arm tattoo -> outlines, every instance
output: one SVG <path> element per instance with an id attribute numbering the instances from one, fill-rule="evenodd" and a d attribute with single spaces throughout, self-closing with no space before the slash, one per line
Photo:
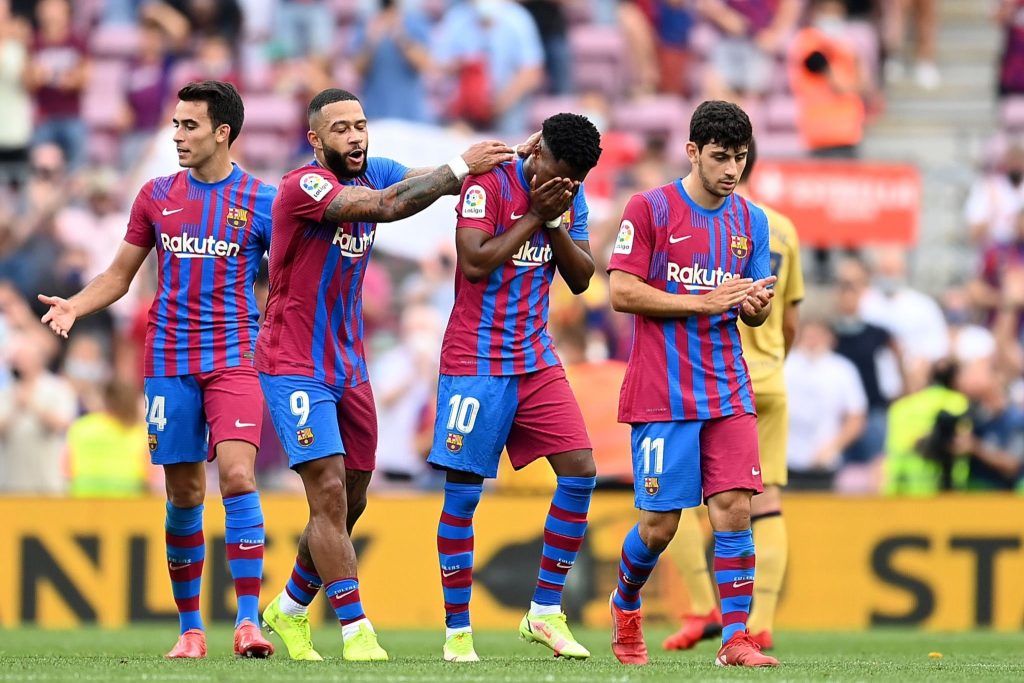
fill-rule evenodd
<path id="1" fill-rule="evenodd" d="M 400 220 L 423 210 L 443 195 L 456 193 L 462 185 L 448 166 L 444 165 L 433 169 L 422 175 L 409 177 L 382 190 L 374 190 L 360 186 L 346 186 L 331 202 L 324 214 L 325 219 L 334 222 L 388 222 Z"/>

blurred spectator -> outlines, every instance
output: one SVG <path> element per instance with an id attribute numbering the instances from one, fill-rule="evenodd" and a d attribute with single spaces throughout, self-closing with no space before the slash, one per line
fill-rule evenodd
<path id="1" fill-rule="evenodd" d="M 127 79 L 124 124 L 125 133 L 121 141 L 121 151 L 122 167 L 129 168 L 136 164 L 146 146 L 152 141 L 155 134 L 166 122 L 166 110 L 171 89 L 171 78 L 177 55 L 171 46 L 181 44 L 181 37 L 169 37 L 162 26 L 152 21 L 142 21 L 139 30 L 139 45 L 137 54 L 130 60 Z"/>
<path id="2" fill-rule="evenodd" d="M 688 96 L 692 90 L 692 57 L 690 39 L 691 33 L 696 23 L 693 0 L 658 0 L 657 5 L 658 10 L 657 33 L 657 54 L 659 77 L 658 88 L 661 92 L 683 96 Z"/>
<path id="3" fill-rule="evenodd" d="M 12 342 L 10 357 L 13 382 L 0 389 L 0 485 L 6 492 L 32 494 L 58 494 L 64 491 L 65 485 L 61 459 L 66 430 L 76 415 L 76 399 L 73 389 L 66 381 L 46 370 L 48 359 L 42 348 L 34 342 L 34 336 L 18 335 Z"/>
<path id="4" fill-rule="evenodd" d="M 886 329 L 865 321 L 860 313 L 861 301 L 868 286 L 868 273 L 862 262 L 848 257 L 838 264 L 836 280 L 837 291 L 835 317 L 832 323 L 832 329 L 836 339 L 835 353 L 848 359 L 855 367 L 868 402 L 864 432 L 843 451 L 844 475 L 861 470 L 867 470 L 862 477 L 848 476 L 851 484 L 871 478 L 870 472 L 884 453 L 887 413 L 892 396 L 902 383 L 899 372 L 899 349 L 894 339 Z M 898 385 L 886 387 L 882 381 L 888 376 L 889 380 L 895 379 Z"/>
<path id="5" fill-rule="evenodd" d="M 1006 244 L 1016 238 L 1017 224 L 1020 212 L 1024 209 L 1024 145 L 1016 143 L 1009 146 L 994 169 L 975 180 L 970 189 L 964 212 L 971 240 L 983 247 Z"/>
<path id="6" fill-rule="evenodd" d="M 150 1 L 148 0 L 103 0 L 102 7 L 101 23 L 111 25 L 134 25 L 139 15 L 141 8 Z"/>
<path id="7" fill-rule="evenodd" d="M 97 334 L 77 334 L 72 336 L 67 345 L 62 365 L 62 375 L 71 385 L 78 399 L 78 413 L 90 413 L 103 410 L 105 402 L 104 395 L 106 385 L 110 381 L 112 372 L 108 358 L 107 343 Z"/>
<path id="8" fill-rule="evenodd" d="M 232 46 L 228 38 L 218 34 L 210 34 L 202 37 L 197 42 L 194 54 L 195 58 L 180 65 L 175 74 L 171 87 L 175 91 L 190 82 L 209 79 L 232 83 L 239 91 L 243 91 L 243 83 Z"/>
<path id="9" fill-rule="evenodd" d="M 785 378 L 789 401 L 789 434 L 787 456 L 790 489 L 827 490 L 832 488 L 833 478 L 841 463 L 841 453 L 863 433 L 868 403 L 856 368 L 848 359 L 834 352 L 835 341 L 831 329 L 822 321 L 806 315 L 795 344 L 785 363 Z"/>
<path id="10" fill-rule="evenodd" d="M 223 38 L 232 46 L 239 45 L 242 26 L 242 16 L 237 0 L 164 0 L 160 2 L 151 2 L 144 6 L 144 15 L 157 20 L 163 25 L 174 22 L 187 22 L 187 29 L 184 33 L 193 38 L 200 38 L 211 35 L 217 35 Z M 178 30 L 171 33 L 177 34 Z"/>
<path id="11" fill-rule="evenodd" d="M 28 174 L 28 150 L 32 135 L 32 119 L 31 100 L 25 86 L 26 69 L 29 63 L 28 43 L 30 31 L 26 23 L 10 14 L 9 0 L 0 0 L 0 186 L 10 185 L 16 188 L 23 184 Z"/>
<path id="12" fill-rule="evenodd" d="M 126 230 L 129 216 L 120 206 L 119 196 L 120 192 L 118 174 L 111 168 L 98 168 L 85 179 L 85 203 L 68 206 L 60 209 L 55 216 L 56 236 L 62 246 L 81 255 L 81 262 L 75 264 L 81 282 L 88 282 L 107 267 L 119 247 Z"/>
<path id="13" fill-rule="evenodd" d="M 952 286 L 943 293 L 941 301 L 949 332 L 951 359 L 960 364 L 971 362 L 983 358 L 992 358 L 996 351 L 996 339 L 990 330 L 976 323 L 977 311 L 971 304 L 971 297 L 966 287 Z"/>
<path id="14" fill-rule="evenodd" d="M 915 39 L 914 60 L 914 79 L 919 87 L 930 90 L 937 88 L 941 82 L 941 76 L 936 63 L 936 39 L 938 24 L 938 0 L 889 0 L 881 3 L 883 10 L 883 41 L 886 58 L 884 65 L 885 81 L 892 83 L 902 80 L 905 74 L 904 57 L 908 15 L 912 15 L 914 26 L 913 34 Z"/>
<path id="15" fill-rule="evenodd" d="M 864 134 L 865 108 L 863 97 L 867 93 L 868 81 L 858 54 L 844 37 L 846 26 L 845 8 L 840 0 L 812 0 L 808 25 L 799 31 L 793 41 L 788 54 L 790 84 L 797 102 L 797 125 L 804 143 L 813 156 L 849 158 L 855 157 Z"/>
<path id="16" fill-rule="evenodd" d="M 981 271 L 976 279 L 970 284 L 971 297 L 973 304 L 985 313 L 989 322 L 993 321 L 1002 301 L 1005 279 L 1012 273 L 1024 270 L 1024 209 L 1015 214 L 1013 230 L 1006 242 L 992 244 L 985 249 L 982 255 Z"/>
<path id="17" fill-rule="evenodd" d="M 1001 0 L 997 18 L 1005 29 L 1005 36 L 1000 66 L 998 89 L 999 95 L 1024 94 L 1024 0 Z"/>
<path id="18" fill-rule="evenodd" d="M 276 0 L 277 9 L 273 27 L 273 37 L 287 57 L 301 57 L 309 55 L 326 56 L 331 55 L 335 34 L 335 16 L 328 0 Z"/>
<path id="19" fill-rule="evenodd" d="M 993 356 L 976 359 L 962 367 L 958 380 L 958 388 L 971 400 L 968 415 L 972 430 L 961 447 L 971 456 L 968 466 L 967 488 L 974 490 L 1014 490 L 1024 483 L 1024 409 L 1009 402 L 1007 388 L 993 361 Z"/>
<path id="20" fill-rule="evenodd" d="M 366 115 L 372 119 L 397 118 L 426 123 L 432 118 L 428 106 L 424 77 L 431 65 L 429 50 L 430 27 L 425 17 L 417 12 L 403 9 L 392 0 L 380 0 L 380 11 L 368 19 L 360 28 L 353 43 L 354 65 L 362 78 L 361 99 Z"/>
<path id="21" fill-rule="evenodd" d="M 626 46 L 626 58 L 629 64 L 630 81 L 627 86 L 630 94 L 636 96 L 651 94 L 658 86 L 661 79 L 656 49 L 657 35 L 649 19 L 634 0 L 620 0 L 612 22 L 622 33 Z"/>
<path id="22" fill-rule="evenodd" d="M 721 30 L 722 35 L 714 42 L 709 57 L 707 94 L 710 98 L 735 100 L 742 96 L 761 95 L 770 87 L 775 57 L 782 52 L 794 29 L 800 13 L 800 0 L 701 0 L 703 14 Z"/>
<path id="23" fill-rule="evenodd" d="M 878 248 L 875 259 L 873 278 L 861 301 L 861 314 L 865 320 L 888 330 L 896 339 L 901 350 L 907 385 L 902 388 L 904 392 L 914 391 L 925 385 L 933 364 L 949 354 L 949 334 L 943 313 L 935 299 L 909 286 L 906 265 L 906 254 L 903 247 Z"/>
<path id="24" fill-rule="evenodd" d="M 564 7 L 566 0 L 518 0 L 530 14 L 535 22 L 543 45 L 545 70 L 549 92 L 559 95 L 568 94 L 572 86 L 571 57 L 568 35 L 568 22 Z"/>
<path id="25" fill-rule="evenodd" d="M 141 495 L 151 488 L 153 466 L 150 465 L 147 447 L 147 427 L 142 418 L 141 402 L 139 392 L 133 385 L 114 381 L 103 387 L 101 406 L 74 421 L 67 432 L 66 463 L 70 496 L 87 498 L 117 498 Z"/>
<path id="26" fill-rule="evenodd" d="M 536 26 L 526 10 L 510 0 L 465 0 L 454 5 L 446 12 L 437 32 L 434 53 L 440 65 L 449 73 L 455 76 L 455 93 L 445 112 L 448 117 L 484 129 L 493 128 L 505 135 L 518 135 L 525 131 L 531 96 L 543 82 L 543 49 Z"/>
<path id="27" fill-rule="evenodd" d="M 31 61 L 27 70 L 25 80 L 27 87 L 33 94 L 36 113 L 35 144 L 54 143 L 61 147 L 70 170 L 75 171 L 84 164 L 88 132 L 81 116 L 81 96 L 88 79 L 89 59 L 86 43 L 83 38 L 72 33 L 70 1 L 66 0 L 40 0 L 36 8 L 38 30 L 33 40 Z"/>

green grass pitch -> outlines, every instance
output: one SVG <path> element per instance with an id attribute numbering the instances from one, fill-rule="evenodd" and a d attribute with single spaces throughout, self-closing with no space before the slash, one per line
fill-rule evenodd
<path id="1" fill-rule="evenodd" d="M 610 654 L 607 631 L 579 629 L 576 635 L 595 655 L 586 662 L 555 660 L 544 647 L 520 642 L 513 627 L 509 632 L 476 633 L 477 650 L 483 660 L 480 664 L 449 664 L 440 660 L 441 634 L 427 631 L 382 632 L 381 641 L 392 657 L 391 663 L 351 665 L 340 659 L 341 630 L 330 628 L 314 632 L 314 642 L 327 660 L 321 663 L 290 662 L 282 649 L 270 660 L 236 660 L 231 654 L 231 630 L 216 626 L 208 633 L 209 657 L 202 661 L 164 661 L 160 655 L 172 645 L 176 634 L 173 626 L 148 626 L 116 631 L 105 631 L 91 628 L 68 631 L 25 629 L 0 631 L 0 681 L 208 681 L 212 682 L 282 680 L 358 683 L 441 681 L 448 683 L 494 681 L 541 683 L 575 683 L 751 679 L 781 681 L 867 680 L 906 681 L 1024 681 L 1024 634 L 986 633 L 940 634 L 900 631 L 837 634 L 821 633 L 779 633 L 775 653 L 783 663 L 777 670 L 719 669 L 711 663 L 717 646 L 708 641 L 687 653 L 665 653 L 658 647 L 667 630 L 648 628 L 647 636 L 653 662 L 645 667 L 623 667 Z M 943 658 L 929 658 L 929 652 L 942 652 Z"/>

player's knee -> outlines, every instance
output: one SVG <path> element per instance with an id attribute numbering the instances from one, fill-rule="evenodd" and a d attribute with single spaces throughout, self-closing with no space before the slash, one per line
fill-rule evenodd
<path id="1" fill-rule="evenodd" d="M 347 509 L 347 524 L 350 529 L 361 516 L 367 507 L 367 498 L 365 492 L 361 495 L 353 497 L 348 500 Z"/>
<path id="2" fill-rule="evenodd" d="M 256 490 L 255 476 L 253 470 L 245 463 L 238 463 L 230 466 L 220 473 L 220 489 L 223 497 L 229 497 L 251 492 Z"/>
<path id="3" fill-rule="evenodd" d="M 679 522 L 677 515 L 664 515 L 650 516 L 642 522 L 639 530 L 641 538 L 649 550 L 660 553 L 665 550 L 675 536 Z"/>
<path id="4" fill-rule="evenodd" d="M 328 476 L 317 482 L 316 487 L 308 491 L 308 501 L 312 518 L 325 518 L 331 520 L 335 524 L 339 523 L 344 526 L 347 516 L 347 498 L 345 482 L 339 477 L 332 477 Z"/>
<path id="5" fill-rule="evenodd" d="M 204 502 L 205 493 L 200 486 L 193 486 L 177 484 L 173 487 L 167 486 L 167 498 L 173 507 L 185 509 L 196 507 Z"/>

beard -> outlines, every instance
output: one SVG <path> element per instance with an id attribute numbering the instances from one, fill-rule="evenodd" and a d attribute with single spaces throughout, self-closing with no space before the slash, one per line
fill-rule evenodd
<path id="1" fill-rule="evenodd" d="M 705 190 L 712 195 L 723 199 L 732 194 L 733 190 L 723 191 L 710 181 L 704 172 L 702 165 L 698 163 L 698 174 Z"/>
<path id="2" fill-rule="evenodd" d="M 357 168 L 352 165 L 353 163 L 347 155 L 343 155 L 333 148 L 323 145 L 323 153 L 326 166 L 339 178 L 345 178 L 349 179 L 358 177 L 364 174 L 366 170 L 368 161 L 368 154 L 364 148 L 361 161 Z"/>

